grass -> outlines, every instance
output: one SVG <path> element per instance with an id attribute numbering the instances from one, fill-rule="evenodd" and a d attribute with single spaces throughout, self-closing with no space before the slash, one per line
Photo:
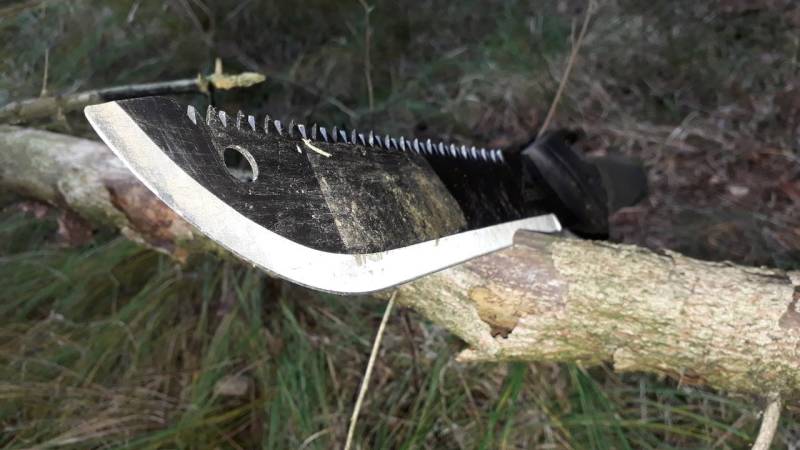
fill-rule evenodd
<path id="1" fill-rule="evenodd" d="M 201 257 L 183 266 L 99 229 L 92 244 L 76 248 L 60 246 L 54 213 L 36 220 L 12 205 L 0 212 L 0 446 L 88 448 L 335 448 L 341 445 L 383 304 L 372 299 L 332 297 L 285 284 L 230 261 Z M 374 107 L 370 109 L 364 70 L 364 13 L 359 2 L 261 0 L 245 2 L 95 2 L 50 2 L 0 19 L 0 102 L 39 95 L 45 51 L 49 47 L 49 92 L 70 92 L 95 87 L 178 78 L 210 71 L 215 57 L 222 57 L 228 69 L 266 71 L 268 83 L 246 91 L 218 94 L 215 100 L 225 108 L 428 137 L 445 137 L 502 147 L 534 135 L 550 103 L 583 13 L 581 2 L 496 2 L 425 0 L 408 3 L 378 0 L 370 17 Z M 798 75 L 796 26 L 782 7 L 757 3 L 753 10 L 736 13 L 703 1 L 648 2 L 629 0 L 599 5 L 556 116 L 556 125 L 586 129 L 585 151 L 621 152 L 641 158 L 650 170 L 651 196 L 644 204 L 613 217 L 615 240 L 675 249 L 700 257 L 797 268 L 800 263 L 797 229 L 798 186 L 796 130 L 800 99 L 787 88 Z M 672 380 L 635 374 L 619 376 L 606 367 L 531 364 L 461 365 L 452 360 L 462 344 L 408 310 L 398 310 L 390 320 L 356 432 L 356 448 L 747 448 L 757 430 L 759 401 L 681 385 Z M 80 135 L 93 136 L 80 114 L 34 125 Z M 775 445 L 797 445 L 799 433 L 791 403 Z M 230 394 L 234 385 L 244 385 L 243 394 Z M 206 98 L 183 97 L 199 106 Z"/>
<path id="2" fill-rule="evenodd" d="M 6 210 L 2 218 L 1 240 L 14 246 L 3 250 L 0 274 L 5 288 L 0 295 L 0 445 L 9 448 L 47 447 L 178 448 L 328 448 L 340 446 L 382 305 L 371 299 L 327 297 L 281 283 L 233 263 L 204 258 L 179 267 L 166 258 L 111 235 L 83 248 L 56 248 L 51 240 L 52 222 Z M 731 428 L 737 417 L 754 415 L 754 405 L 713 393 L 679 387 L 670 381 L 638 376 L 620 378 L 601 369 L 523 364 L 461 366 L 452 360 L 461 344 L 410 312 L 401 310 L 390 322 L 356 435 L 359 448 L 391 449 L 396 448 L 663 448 L 706 447 L 727 433 L 726 444 L 737 448 L 752 439 L 757 420 L 749 420 L 740 428 Z M 221 387 L 233 378 L 248 386 L 241 395 L 225 394 Z"/>

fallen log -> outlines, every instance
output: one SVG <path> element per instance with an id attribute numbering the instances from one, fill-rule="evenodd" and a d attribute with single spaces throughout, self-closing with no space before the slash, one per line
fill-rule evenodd
<path id="1" fill-rule="evenodd" d="M 800 393 L 800 313 L 795 308 L 800 295 L 800 273 L 700 261 L 667 251 L 660 252 L 629 246 L 520 231 L 513 247 L 422 278 L 399 288 L 397 300 L 462 338 L 470 347 L 459 356 L 462 361 L 499 361 L 510 360 L 578 362 L 587 366 L 609 360 L 617 371 L 639 371 L 671 375 L 686 384 L 702 384 L 719 389 L 741 393 L 790 398 Z M 0 188 L 70 210 L 92 224 L 115 227 L 132 239 L 182 259 L 192 252 L 221 251 L 152 195 L 102 143 L 38 130 L 0 126 Z"/>
<path id="2" fill-rule="evenodd" d="M 193 251 L 205 251 L 218 248 L 160 201 L 143 185 L 105 145 L 99 142 L 40 130 L 10 126 L 0 126 L 0 190 L 5 190 L 68 210 L 94 226 L 113 227 L 132 240 L 183 260 Z"/>

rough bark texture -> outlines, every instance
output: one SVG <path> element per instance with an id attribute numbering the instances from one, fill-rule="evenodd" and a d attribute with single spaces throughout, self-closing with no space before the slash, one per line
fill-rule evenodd
<path id="1" fill-rule="evenodd" d="M 110 226 L 119 229 L 126 237 L 182 259 L 192 252 L 217 248 L 159 200 L 127 170 L 121 161 L 102 143 L 38 130 L 0 125 L 0 189 L 13 191 L 21 195 L 68 209 L 95 226 Z"/>
<path id="2" fill-rule="evenodd" d="M 646 371 L 671 375 L 686 383 L 702 383 L 716 388 L 745 393 L 791 397 L 800 392 L 800 314 L 795 307 L 800 295 L 800 274 L 694 260 L 671 252 L 657 253 L 636 247 L 520 232 L 513 248 L 491 254 L 400 287 L 398 300 L 461 337 L 471 347 L 459 356 L 465 361 L 529 360 L 534 361 L 577 361 L 588 365 L 610 360 L 618 371 Z M 118 227 L 127 236 L 175 255 L 215 248 L 147 191 L 102 144 L 47 132 L 0 126 L 0 187 L 71 210 L 90 222 Z"/>
<path id="3" fill-rule="evenodd" d="M 413 306 L 457 334 L 472 346 L 459 357 L 465 361 L 527 360 L 544 361 L 578 361 L 588 365 L 610 360 L 617 371 L 642 371 L 668 374 L 687 384 L 704 384 L 727 390 L 761 394 L 776 392 L 788 395 L 800 391 L 800 313 L 795 309 L 799 290 L 789 274 L 779 271 L 700 261 L 671 252 L 660 254 L 633 246 L 561 238 L 528 232 L 519 232 L 513 248 L 470 261 L 401 288 L 400 301 Z M 443 298 L 446 306 L 430 307 L 429 300 Z"/>

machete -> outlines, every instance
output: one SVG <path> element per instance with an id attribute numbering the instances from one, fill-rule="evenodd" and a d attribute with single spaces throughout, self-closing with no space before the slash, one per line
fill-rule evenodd
<path id="1" fill-rule="evenodd" d="M 291 123 L 239 113 L 235 117 L 209 106 L 204 117 L 196 109 L 162 97 L 146 97 L 88 106 L 84 114 L 102 139 L 128 167 L 163 202 L 213 240 L 256 267 L 310 288 L 337 293 L 363 293 L 384 289 L 512 245 L 515 231 L 522 229 L 552 233 L 562 230 L 557 212 L 578 229 L 602 233 L 607 224 L 606 196 L 591 185 L 599 175 L 580 161 L 563 161 L 557 137 L 536 141 L 520 153 L 347 130 Z M 573 171 L 564 178 L 552 174 L 566 169 Z M 540 167 L 548 167 L 552 173 L 543 174 Z M 585 190 L 579 184 L 590 181 Z"/>

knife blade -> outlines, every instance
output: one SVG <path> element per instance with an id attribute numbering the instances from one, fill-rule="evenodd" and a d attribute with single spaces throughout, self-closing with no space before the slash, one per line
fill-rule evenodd
<path id="1" fill-rule="evenodd" d="M 519 168 L 504 161 L 509 156 L 500 151 L 384 136 L 375 133 L 283 123 L 265 116 L 261 121 L 240 112 L 233 116 L 210 107 L 203 118 L 193 107 L 184 107 L 168 98 L 149 97 L 111 102 L 85 108 L 86 117 L 100 136 L 146 186 L 170 207 L 206 235 L 253 265 L 302 285 L 335 293 L 362 293 L 383 289 L 511 245 L 515 231 L 522 229 L 546 232 L 560 231 L 560 223 L 543 202 L 530 202 L 521 195 Z M 225 163 L 236 159 L 235 167 Z"/>

